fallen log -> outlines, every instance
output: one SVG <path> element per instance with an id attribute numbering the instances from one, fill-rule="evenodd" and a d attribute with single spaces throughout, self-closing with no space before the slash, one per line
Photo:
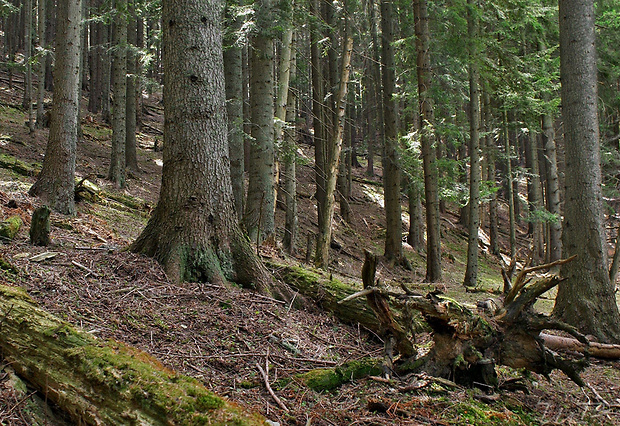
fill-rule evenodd
<path id="1" fill-rule="evenodd" d="M 585 354 L 588 353 L 590 356 L 603 359 L 620 359 L 620 345 L 614 344 L 606 344 L 595 342 L 591 342 L 587 345 L 576 339 L 542 333 L 539 335 L 543 340 L 546 347 L 550 349 L 555 350 L 574 352 Z"/>
<path id="2" fill-rule="evenodd" d="M 113 340 L 101 341 L 89 334 L 78 330 L 40 308 L 22 289 L 0 285 L 0 347 L 5 361 L 11 365 L 20 377 L 64 410 L 76 424 L 97 425 L 114 424 L 161 425 L 225 424 L 256 425 L 268 424 L 261 416 L 247 412 L 234 404 L 212 393 L 195 379 L 181 375 L 165 367 L 147 353 Z"/>

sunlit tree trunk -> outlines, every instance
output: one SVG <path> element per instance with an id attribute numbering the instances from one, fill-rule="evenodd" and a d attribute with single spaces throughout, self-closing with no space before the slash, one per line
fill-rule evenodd
<path id="1" fill-rule="evenodd" d="M 554 126 L 552 117 L 548 114 L 542 115 L 543 138 L 546 166 L 547 204 L 548 211 L 555 216 L 555 220 L 549 223 L 549 239 L 547 245 L 548 261 L 552 261 L 559 260 L 562 256 L 562 231 L 560 201 L 560 189 Z"/>
<path id="2" fill-rule="evenodd" d="M 250 153 L 248 192 L 245 210 L 244 221 L 246 229 L 253 243 L 260 244 L 266 240 L 272 240 L 275 236 L 275 176 L 274 119 L 274 86 L 273 51 L 274 47 L 273 36 L 273 7 L 272 0 L 261 0 L 256 3 L 256 23 L 258 31 L 252 39 L 251 53 L 250 88 L 251 133 L 252 139 Z"/>

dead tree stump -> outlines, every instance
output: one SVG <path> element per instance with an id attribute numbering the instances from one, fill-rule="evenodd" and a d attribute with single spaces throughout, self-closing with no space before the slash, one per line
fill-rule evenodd
<path id="1" fill-rule="evenodd" d="M 30 240 L 31 244 L 41 246 L 48 246 L 50 243 L 50 210 L 48 206 L 43 206 L 38 208 L 33 212 L 30 230 Z"/>

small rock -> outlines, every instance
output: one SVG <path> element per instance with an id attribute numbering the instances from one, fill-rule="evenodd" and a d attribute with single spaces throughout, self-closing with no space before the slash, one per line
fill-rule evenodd
<path id="1" fill-rule="evenodd" d="M 15 215 L 10 217 L 4 221 L 0 222 L 0 239 L 5 240 L 13 240 L 16 236 L 20 229 L 23 224 L 22 220 L 19 216 Z"/>

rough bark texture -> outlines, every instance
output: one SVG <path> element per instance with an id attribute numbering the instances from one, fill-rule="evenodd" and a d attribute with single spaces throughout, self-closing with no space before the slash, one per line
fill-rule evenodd
<path id="1" fill-rule="evenodd" d="M 467 264 L 464 280 L 464 286 L 476 287 L 478 282 L 478 253 L 480 218 L 480 181 L 481 177 L 480 164 L 480 118 L 481 114 L 480 101 L 480 94 L 479 49 L 477 43 L 479 29 L 478 18 L 478 1 L 468 0 L 468 30 L 470 41 L 469 63 L 470 117 L 470 135 L 469 146 L 470 164 L 469 201 L 468 206 L 469 210 Z"/>
<path id="2" fill-rule="evenodd" d="M 266 424 L 264 419 L 258 415 L 247 413 L 234 404 L 223 399 L 209 391 L 195 379 L 173 372 L 146 353 L 116 341 L 101 341 L 44 311 L 22 289 L 0 285 L 0 310 L 4 312 L 0 340 L 4 361 L 9 363 L 19 376 L 65 411 L 76 424 L 94 425 L 113 424 L 183 425 L 218 424 L 261 425 Z"/>
<path id="3" fill-rule="evenodd" d="M 282 158 L 283 170 L 282 174 L 283 180 L 284 196 L 286 208 L 285 217 L 285 226 L 283 240 L 283 245 L 285 249 L 289 254 L 294 255 L 296 251 L 296 244 L 298 229 L 296 180 L 297 134 L 296 120 L 297 116 L 297 97 L 295 91 L 289 86 L 289 93 L 287 98 L 286 117 L 286 127 L 284 132 L 283 145 L 281 154 Z M 290 79 L 291 83 L 294 83 L 296 79 L 296 50 L 293 45 L 292 49 L 290 63 L 291 70 Z M 293 44 L 294 46 L 295 37 L 293 37 Z"/>
<path id="4" fill-rule="evenodd" d="M 395 19 L 393 15 L 392 4 L 391 0 L 381 0 L 382 57 L 383 71 L 382 75 L 385 137 L 383 183 L 385 204 L 386 226 L 385 255 L 388 260 L 400 263 L 403 258 L 402 239 L 402 221 L 400 197 L 401 177 L 400 162 L 398 150 L 398 116 L 396 100 L 394 99 L 396 79 L 394 57 L 394 23 Z"/>
<path id="5" fill-rule="evenodd" d="M 163 3 L 164 44 L 167 50 L 164 59 L 164 108 L 165 112 L 162 184 L 158 204 L 146 228 L 130 249 L 157 258 L 164 266 L 170 278 L 174 280 L 196 280 L 216 282 L 234 281 L 266 293 L 285 298 L 289 296 L 286 287 L 274 282 L 253 252 L 247 239 L 240 230 L 234 210 L 226 134 L 225 101 L 221 35 L 219 29 L 219 2 L 215 0 L 168 0 Z"/>
<path id="6" fill-rule="evenodd" d="M 244 172 L 244 143 L 243 120 L 243 80 L 242 47 L 238 44 L 236 31 L 240 30 L 241 20 L 227 7 L 226 15 L 228 24 L 225 36 L 224 64 L 226 99 L 228 126 L 228 140 L 232 186 L 236 212 L 239 220 L 243 219 L 245 195 Z"/>
<path id="7" fill-rule="evenodd" d="M 126 95 L 126 130 L 125 153 L 125 160 L 126 168 L 133 172 L 138 172 L 138 167 L 136 141 L 138 90 L 138 56 L 136 52 L 137 46 L 137 20 L 134 0 L 128 0 L 128 12 L 129 18 L 127 30 L 127 62 Z"/>
<path id="8" fill-rule="evenodd" d="M 563 232 L 563 250 L 566 255 L 577 255 L 577 259 L 562 268 L 562 275 L 567 279 L 559 287 L 554 310 L 555 315 L 585 332 L 596 336 L 603 341 L 620 342 L 620 319 L 614 289 L 609 279 L 607 259 L 605 230 L 603 225 L 599 136 L 597 101 L 597 77 L 594 18 L 594 0 L 560 0 L 560 45 L 562 92 L 562 111 L 564 124 L 566 157 L 566 172 Z"/>
<path id="9" fill-rule="evenodd" d="M 108 174 L 108 179 L 115 183 L 117 187 L 122 188 L 125 186 L 126 174 L 126 155 L 125 151 L 126 141 L 126 124 L 127 66 L 127 19 L 126 14 L 122 12 L 125 8 L 125 0 L 116 0 L 116 9 L 114 21 L 113 56 L 113 63 L 112 67 L 113 79 L 112 132 L 112 143 L 110 168 Z"/>
<path id="10" fill-rule="evenodd" d="M 430 96 L 431 80 L 430 39 L 429 21 L 427 5 L 427 0 L 415 0 L 414 4 L 418 79 L 418 90 L 421 126 L 421 147 L 423 162 L 426 208 L 427 238 L 427 257 L 426 280 L 430 282 L 440 281 L 442 277 L 441 262 L 440 221 L 438 187 L 438 173 L 436 159 L 435 139 L 432 128 L 434 120 L 434 114 L 432 100 Z"/>
<path id="11" fill-rule="evenodd" d="M 274 238 L 275 228 L 275 177 L 276 173 L 275 162 L 274 133 L 274 105 L 273 32 L 272 28 L 273 22 L 272 0 L 261 0 L 256 3 L 256 16 L 257 34 L 252 38 L 250 76 L 251 133 L 253 140 L 251 141 L 248 192 L 244 218 L 245 227 L 253 243 L 259 244 L 268 239 Z"/>
<path id="12" fill-rule="evenodd" d="M 41 128 L 45 127 L 45 112 L 44 107 L 45 83 L 46 55 L 43 54 L 43 49 L 47 49 L 45 36 L 46 20 L 46 0 L 38 0 L 38 44 L 41 51 L 39 61 L 38 75 L 37 96 L 36 128 Z"/>
<path id="13" fill-rule="evenodd" d="M 30 189 L 29 194 L 38 196 L 51 208 L 63 214 L 75 214 L 74 189 L 75 160 L 78 128 L 79 74 L 80 52 L 81 0 L 66 0 L 60 1 L 57 9 L 58 17 L 58 27 L 56 45 L 56 60 L 55 75 L 60 76 L 55 83 L 49 136 L 42 170 L 35 183 Z"/>

